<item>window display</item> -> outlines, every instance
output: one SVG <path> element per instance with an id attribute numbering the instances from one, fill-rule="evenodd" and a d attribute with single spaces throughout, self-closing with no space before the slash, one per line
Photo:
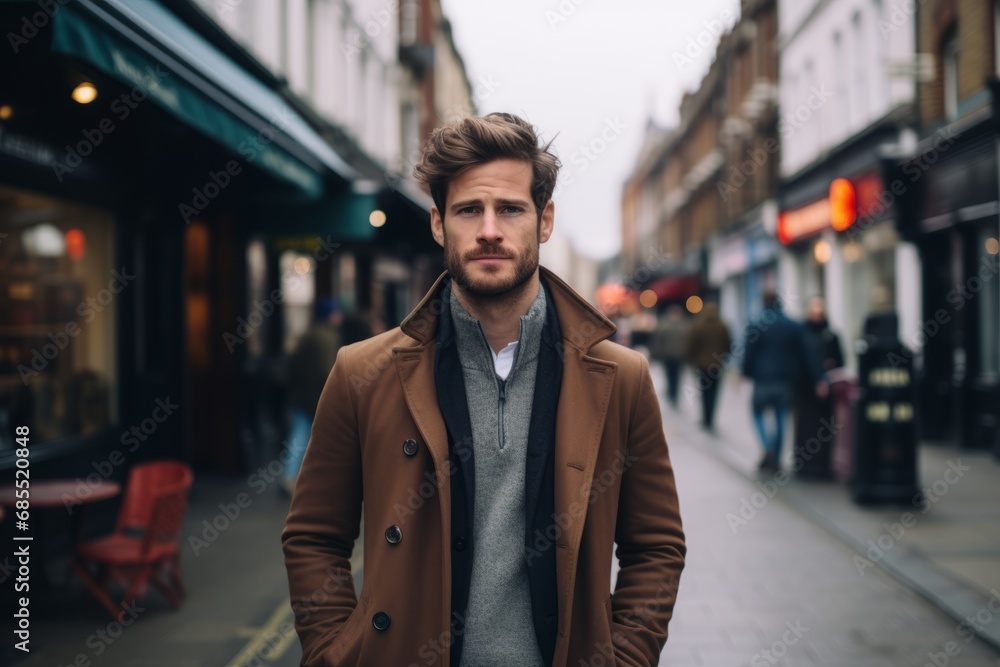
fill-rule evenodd
<path id="1" fill-rule="evenodd" d="M 130 267 L 115 265 L 113 220 L 108 212 L 12 187 L 0 186 L 0 449 L 10 449 L 15 426 L 28 425 L 36 443 L 101 432 L 117 424 L 116 311 L 121 297 L 135 280 Z"/>

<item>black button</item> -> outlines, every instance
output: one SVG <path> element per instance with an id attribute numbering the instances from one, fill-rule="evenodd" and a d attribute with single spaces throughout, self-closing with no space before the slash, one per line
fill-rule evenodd
<path id="1" fill-rule="evenodd" d="M 402 538 L 402 531 L 398 525 L 392 525 L 386 529 L 385 533 L 385 537 L 388 542 L 392 544 L 396 544 L 400 542 Z"/>
<path id="2" fill-rule="evenodd" d="M 464 620 L 461 615 L 457 614 L 453 614 L 451 624 L 453 632 L 461 632 L 464 628 Z"/>
<path id="3" fill-rule="evenodd" d="M 372 621 L 374 628 L 379 631 L 384 631 L 388 629 L 391 624 L 391 618 L 389 614 L 382 611 L 380 611 L 374 614 Z"/>
<path id="4" fill-rule="evenodd" d="M 408 456 L 413 456 L 417 453 L 418 449 L 418 443 L 413 439 L 406 439 L 403 444 L 403 449 L 404 453 Z"/>
<path id="5" fill-rule="evenodd" d="M 463 551 L 466 545 L 466 539 L 462 536 L 456 536 L 453 541 L 453 546 L 455 550 L 459 551 Z"/>

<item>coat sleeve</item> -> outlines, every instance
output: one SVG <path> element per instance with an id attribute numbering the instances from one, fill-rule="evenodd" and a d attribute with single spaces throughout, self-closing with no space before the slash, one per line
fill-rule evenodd
<path id="1" fill-rule="evenodd" d="M 362 497 L 362 469 L 356 410 L 351 392 L 347 367 L 347 349 L 342 347 L 321 393 L 307 449 L 297 481 L 285 527 L 281 535 L 296 629 L 302 645 L 302 666 L 317 667 L 323 665 L 323 653 L 332 643 L 357 604 L 350 561 L 354 544 L 359 534 Z"/>
<path id="2" fill-rule="evenodd" d="M 660 415 L 659 403 L 650 379 L 648 362 L 642 357 L 640 387 L 630 423 L 626 459 L 629 464 L 622 477 L 615 539 L 620 570 L 612 600 L 613 634 L 617 664 L 638 667 L 655 667 L 667 638 L 667 626 L 672 616 L 686 549 L 673 473 Z"/>

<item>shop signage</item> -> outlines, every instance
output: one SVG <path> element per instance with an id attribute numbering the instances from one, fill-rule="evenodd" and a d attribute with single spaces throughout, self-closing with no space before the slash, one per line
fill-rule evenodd
<path id="1" fill-rule="evenodd" d="M 812 236 L 827 228 L 832 228 L 837 231 L 844 231 L 857 221 L 857 197 L 852 182 L 844 178 L 837 178 L 831 183 L 828 196 L 796 209 L 781 212 L 778 219 L 777 234 L 779 240 L 785 245 L 798 240 Z"/>
<path id="2" fill-rule="evenodd" d="M 55 158 L 55 154 L 52 149 L 25 136 L 10 132 L 4 126 L 0 124 L 0 153 L 31 162 L 43 166 L 49 166 Z"/>

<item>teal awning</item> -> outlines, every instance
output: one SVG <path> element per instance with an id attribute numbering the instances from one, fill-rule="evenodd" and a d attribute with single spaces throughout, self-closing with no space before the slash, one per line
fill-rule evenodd
<path id="1" fill-rule="evenodd" d="M 307 206 L 297 206 L 291 209 L 277 205 L 261 205 L 256 207 L 253 215 L 242 226 L 246 231 L 272 235 L 320 237 L 329 242 L 340 243 L 370 241 L 375 238 L 377 230 L 369 222 L 371 211 L 380 208 L 379 197 L 375 194 L 360 194 L 346 189 L 340 193 L 330 193 L 322 202 Z"/>
<path id="2" fill-rule="evenodd" d="M 183 122 L 236 153 L 243 160 L 296 187 L 316 201 L 323 196 L 324 173 L 332 171 L 348 181 L 356 174 L 282 97 L 244 70 L 166 9 L 151 0 L 82 0 L 62 7 L 54 16 L 53 49 L 87 62 L 126 85 L 144 87 L 149 99 Z"/>

